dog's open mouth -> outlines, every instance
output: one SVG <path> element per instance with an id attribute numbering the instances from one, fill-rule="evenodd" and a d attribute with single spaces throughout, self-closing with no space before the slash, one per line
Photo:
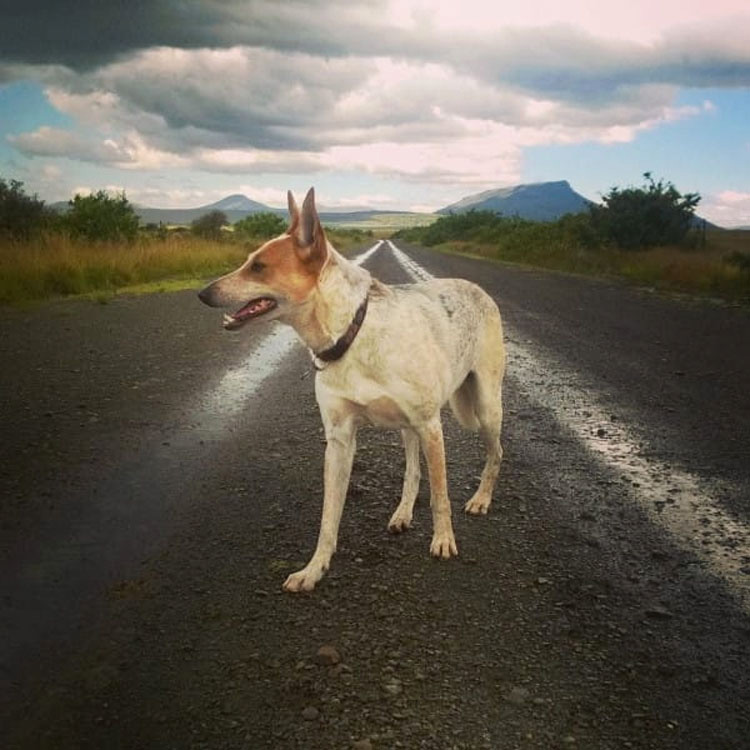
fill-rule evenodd
<path id="1" fill-rule="evenodd" d="M 228 330 L 233 330 L 240 327 L 251 319 L 259 317 L 269 312 L 277 307 L 277 301 L 268 297 L 260 297 L 252 300 L 234 313 L 224 315 L 224 328 Z"/>

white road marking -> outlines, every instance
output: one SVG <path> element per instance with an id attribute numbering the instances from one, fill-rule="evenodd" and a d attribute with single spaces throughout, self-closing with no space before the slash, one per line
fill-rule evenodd
<path id="1" fill-rule="evenodd" d="M 213 426 L 218 419 L 222 424 L 229 418 L 237 415 L 244 407 L 248 399 L 259 390 L 265 380 L 276 371 L 286 357 L 302 345 L 293 329 L 281 323 L 273 323 L 269 334 L 258 340 L 258 345 L 250 356 L 240 364 L 227 370 L 215 387 L 201 396 L 197 419 L 205 429 Z M 353 262 L 360 265 L 368 260 L 382 245 L 381 240 L 367 250 L 354 258 Z"/>
<path id="2" fill-rule="evenodd" d="M 556 420 L 580 440 L 592 454 L 610 470 L 628 481 L 628 493 L 653 523 L 666 530 L 681 547 L 696 557 L 714 574 L 723 580 L 745 609 L 750 609 L 750 576 L 746 572 L 750 563 L 750 528 L 724 511 L 714 495 L 721 493 L 737 493 L 737 488 L 715 482 L 709 486 L 695 474 L 642 455 L 635 432 L 620 421 L 612 422 L 610 414 L 596 403 L 596 395 L 575 372 L 562 365 L 547 353 L 520 343 L 518 334 L 509 335 L 505 325 L 509 359 L 509 371 L 516 380 L 522 393 L 529 399 L 551 412 Z M 424 281 L 434 277 L 391 242 L 386 241 L 396 259 L 414 280 Z"/>

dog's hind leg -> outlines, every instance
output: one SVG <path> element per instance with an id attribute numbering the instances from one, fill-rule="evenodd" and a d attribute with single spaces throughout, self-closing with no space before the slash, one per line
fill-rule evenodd
<path id="1" fill-rule="evenodd" d="M 419 490 L 420 476 L 419 436 L 412 429 L 402 429 L 402 435 L 405 452 L 405 470 L 401 500 L 390 520 L 388 526 L 388 530 L 393 533 L 400 533 L 410 527 L 413 514 L 413 507 Z"/>
<path id="2" fill-rule="evenodd" d="M 430 422 L 419 428 L 418 432 L 428 469 L 430 488 L 430 498 L 433 521 L 433 536 L 430 549 L 431 556 L 447 559 L 458 554 L 452 526 L 450 505 L 447 490 L 446 468 L 442 426 L 439 412 Z"/>
<path id="3" fill-rule="evenodd" d="M 312 590 L 328 568 L 333 554 L 336 550 L 338 531 L 349 482 L 356 445 L 356 428 L 353 417 L 348 416 L 341 419 L 324 419 L 327 442 L 324 467 L 324 495 L 322 517 L 318 541 L 315 552 L 305 568 L 292 574 L 286 580 L 282 588 L 292 592 Z"/>
<path id="4" fill-rule="evenodd" d="M 477 372 L 477 397 L 475 405 L 476 415 L 480 425 L 480 433 L 486 449 L 486 461 L 477 491 L 465 506 L 465 512 L 475 515 L 487 513 L 492 499 L 492 494 L 499 472 L 503 453 L 500 440 L 502 417 L 502 402 L 501 389 L 502 371 L 496 367 L 485 373 Z"/>

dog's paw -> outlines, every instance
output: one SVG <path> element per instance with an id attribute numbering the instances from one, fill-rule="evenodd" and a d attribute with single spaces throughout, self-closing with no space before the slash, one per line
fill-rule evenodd
<path id="1" fill-rule="evenodd" d="M 430 549 L 431 556 L 442 559 L 448 559 L 453 556 L 458 556 L 458 551 L 454 536 L 451 532 L 450 534 L 436 535 L 433 536 Z"/>
<path id="2" fill-rule="evenodd" d="M 308 565 L 303 569 L 289 575 L 283 585 L 284 590 L 290 592 L 307 592 L 312 591 L 323 576 L 324 569 L 320 566 L 314 566 Z"/>
<path id="3" fill-rule="evenodd" d="M 401 533 L 407 530 L 411 526 L 412 518 L 411 514 L 406 514 L 402 513 L 397 509 L 392 516 L 388 524 L 388 531 L 394 534 Z"/>
<path id="4" fill-rule="evenodd" d="M 472 515 L 486 515 L 489 509 L 491 498 L 487 496 L 480 496 L 476 493 L 466 504 L 464 508 L 465 512 Z"/>

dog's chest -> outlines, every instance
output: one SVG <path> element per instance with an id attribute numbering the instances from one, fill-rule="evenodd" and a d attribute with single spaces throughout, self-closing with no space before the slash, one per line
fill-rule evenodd
<path id="1" fill-rule="evenodd" d="M 391 428 L 396 428 L 404 426 L 409 422 L 406 416 L 396 402 L 392 399 L 386 396 L 381 396 L 365 403 L 358 403 L 354 405 L 359 421 L 368 422 L 376 426 Z"/>

